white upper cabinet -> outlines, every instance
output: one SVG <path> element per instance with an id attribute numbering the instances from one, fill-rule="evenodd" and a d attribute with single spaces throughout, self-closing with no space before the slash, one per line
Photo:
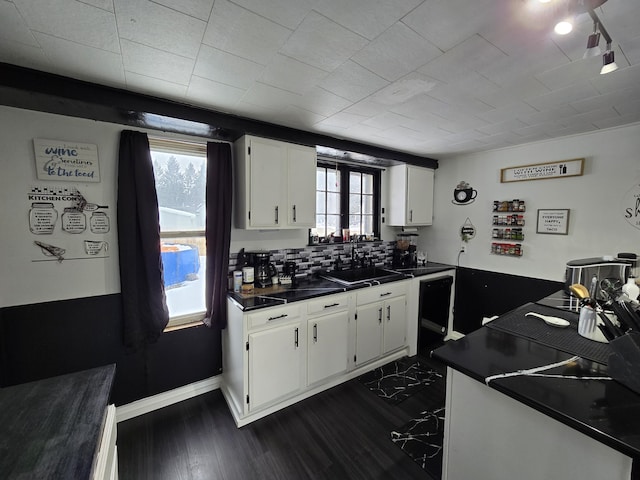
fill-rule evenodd
<path id="1" fill-rule="evenodd" d="M 236 227 L 246 229 L 310 228 L 315 224 L 315 198 L 316 152 L 315 148 L 246 135 L 234 143 L 235 157 L 236 200 L 235 205 Z"/>
<path id="2" fill-rule="evenodd" d="M 389 211 L 387 217 L 388 226 L 425 226 L 432 225 L 433 211 L 434 170 L 404 164 L 395 166 L 389 167 Z"/>
<path id="3" fill-rule="evenodd" d="M 287 203 L 288 207 L 287 220 L 288 226 L 294 228 L 308 228 L 315 227 L 316 219 L 316 174 L 317 160 L 316 149 L 298 145 L 287 145 L 288 159 L 288 196 Z"/>

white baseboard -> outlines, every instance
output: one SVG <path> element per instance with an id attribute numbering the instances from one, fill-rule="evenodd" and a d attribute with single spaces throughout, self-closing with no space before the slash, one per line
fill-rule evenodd
<path id="1" fill-rule="evenodd" d="M 118 423 L 150 412 L 179 402 L 220 388 L 222 380 L 222 375 L 218 375 L 213 377 L 187 385 L 165 392 L 141 399 L 128 404 L 116 407 L 116 420 Z"/>

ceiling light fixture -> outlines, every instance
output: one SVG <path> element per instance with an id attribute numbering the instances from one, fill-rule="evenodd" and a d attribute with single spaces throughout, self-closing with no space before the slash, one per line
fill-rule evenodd
<path id="1" fill-rule="evenodd" d="M 611 43 L 607 43 L 607 51 L 603 55 L 603 66 L 599 74 L 606 74 L 614 71 L 618 69 L 615 59 L 614 53 L 611 49 Z"/>
<path id="2" fill-rule="evenodd" d="M 555 33 L 562 35 L 566 35 L 573 30 L 573 17 L 567 17 L 556 24 L 554 28 Z"/>
<path id="3" fill-rule="evenodd" d="M 600 38 L 600 33 L 598 30 L 598 22 L 594 22 L 594 28 L 593 33 L 588 36 L 587 48 L 583 56 L 584 59 L 594 57 L 603 54 L 599 46 Z"/>
<path id="4" fill-rule="evenodd" d="M 607 45 L 607 49 L 603 55 L 603 66 L 600 73 L 605 74 L 612 72 L 618 69 L 612 47 L 612 39 L 597 15 L 595 9 L 602 6 L 607 0 L 563 0 L 563 9 L 567 17 L 555 25 L 554 30 L 557 34 L 565 35 L 571 32 L 573 28 L 573 21 L 579 14 L 588 13 L 593 21 L 593 33 L 588 36 L 587 44 L 587 48 L 583 56 L 584 59 L 591 58 L 602 54 L 599 44 L 600 40 L 600 36 L 604 37 Z M 551 0 L 539 0 L 540 3 L 549 3 Z"/>

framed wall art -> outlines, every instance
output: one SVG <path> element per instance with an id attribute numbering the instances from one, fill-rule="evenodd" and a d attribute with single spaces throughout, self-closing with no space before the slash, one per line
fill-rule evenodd
<path id="1" fill-rule="evenodd" d="M 584 158 L 564 160 L 564 161 L 535 164 L 505 168 L 501 169 L 500 182 L 502 183 L 546 179 L 579 176 L 583 175 L 584 167 Z"/>
<path id="2" fill-rule="evenodd" d="M 569 222 L 570 209 L 537 209 L 537 220 L 536 233 L 541 234 L 546 234 L 567 235 Z"/>

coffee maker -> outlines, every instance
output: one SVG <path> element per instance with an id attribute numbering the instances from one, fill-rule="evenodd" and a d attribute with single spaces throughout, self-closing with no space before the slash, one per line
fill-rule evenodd
<path id="1" fill-rule="evenodd" d="M 413 233 L 402 232 L 397 234 L 396 244 L 393 251 L 392 264 L 392 268 L 411 268 L 417 266 L 416 243 L 418 233 Z"/>
<path id="2" fill-rule="evenodd" d="M 255 282 L 257 287 L 262 288 L 272 286 L 272 277 L 277 276 L 277 271 L 275 265 L 270 262 L 270 251 L 255 251 L 249 253 L 253 258 L 255 273 Z"/>

